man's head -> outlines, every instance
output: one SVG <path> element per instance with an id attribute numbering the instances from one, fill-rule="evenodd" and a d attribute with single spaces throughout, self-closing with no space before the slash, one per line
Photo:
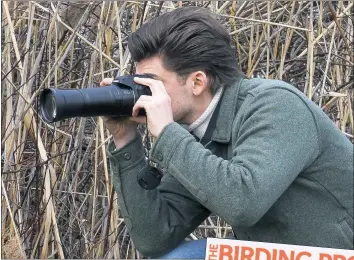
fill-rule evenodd
<path id="1" fill-rule="evenodd" d="M 219 87 L 229 87 L 241 74 L 237 67 L 235 54 L 230 36 L 224 27 L 206 9 L 194 7 L 184 7 L 164 14 L 146 23 L 138 30 L 129 37 L 128 46 L 133 59 L 136 63 L 136 73 L 140 74 L 147 73 L 156 75 L 155 78 L 163 82 L 170 97 L 175 121 L 189 124 L 199 114 L 204 110 Z"/>

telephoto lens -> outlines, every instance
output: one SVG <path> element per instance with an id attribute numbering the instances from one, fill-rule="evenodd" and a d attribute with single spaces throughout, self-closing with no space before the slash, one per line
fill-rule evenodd
<path id="1" fill-rule="evenodd" d="M 45 121 L 49 123 L 56 122 L 64 119 L 76 117 L 114 116 L 115 117 L 132 116 L 132 108 L 141 95 L 152 95 L 149 87 L 135 83 L 133 77 L 152 78 L 147 75 L 129 75 L 127 76 L 121 76 L 114 79 L 111 85 L 103 87 L 91 88 L 76 90 L 78 89 L 60 89 L 52 88 L 44 89 L 40 95 L 40 107 L 42 116 Z M 141 109 L 138 115 L 145 115 L 145 111 Z"/>

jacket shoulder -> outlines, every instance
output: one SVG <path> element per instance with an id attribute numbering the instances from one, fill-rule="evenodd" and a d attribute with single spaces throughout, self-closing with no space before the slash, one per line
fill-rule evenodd
<path id="1" fill-rule="evenodd" d="M 243 81 L 241 87 L 240 92 L 241 96 L 246 96 L 249 94 L 254 95 L 254 96 L 259 94 L 264 91 L 266 91 L 272 89 L 281 89 L 290 91 L 296 94 L 305 95 L 293 85 L 284 81 L 272 79 L 265 79 L 257 78 L 255 79 L 247 79 Z"/>
<path id="2" fill-rule="evenodd" d="M 247 96 L 260 97 L 269 97 L 266 99 L 272 99 L 271 96 L 277 93 L 285 98 L 294 98 L 300 100 L 308 105 L 308 106 L 313 108 L 313 105 L 309 98 L 292 84 L 286 82 L 281 80 L 269 79 L 256 78 L 254 79 L 247 79 L 243 80 L 242 84 L 241 84 L 238 97 L 241 102 L 245 100 Z"/>

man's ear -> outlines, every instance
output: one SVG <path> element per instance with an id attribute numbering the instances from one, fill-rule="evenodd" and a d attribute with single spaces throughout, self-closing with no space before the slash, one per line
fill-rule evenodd
<path id="1" fill-rule="evenodd" d="M 198 71 L 194 72 L 189 75 L 189 80 L 186 82 L 191 82 L 192 91 L 193 95 L 198 96 L 205 91 L 209 91 L 209 82 L 206 73 L 202 71 Z"/>

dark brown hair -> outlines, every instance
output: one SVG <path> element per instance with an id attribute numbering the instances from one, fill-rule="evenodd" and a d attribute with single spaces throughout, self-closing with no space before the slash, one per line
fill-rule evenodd
<path id="1" fill-rule="evenodd" d="M 182 7 L 161 15 L 144 24 L 135 32 L 130 35 L 128 42 L 128 46 L 134 62 L 138 62 L 144 59 L 157 55 L 161 57 L 166 69 L 176 72 L 179 77 L 183 79 L 191 73 L 198 70 L 204 71 L 211 82 L 210 86 L 213 94 L 221 86 L 228 87 L 242 74 L 237 67 L 236 53 L 233 46 L 231 38 L 226 30 L 219 21 L 214 18 L 211 12 L 204 8 L 192 7 Z"/>

